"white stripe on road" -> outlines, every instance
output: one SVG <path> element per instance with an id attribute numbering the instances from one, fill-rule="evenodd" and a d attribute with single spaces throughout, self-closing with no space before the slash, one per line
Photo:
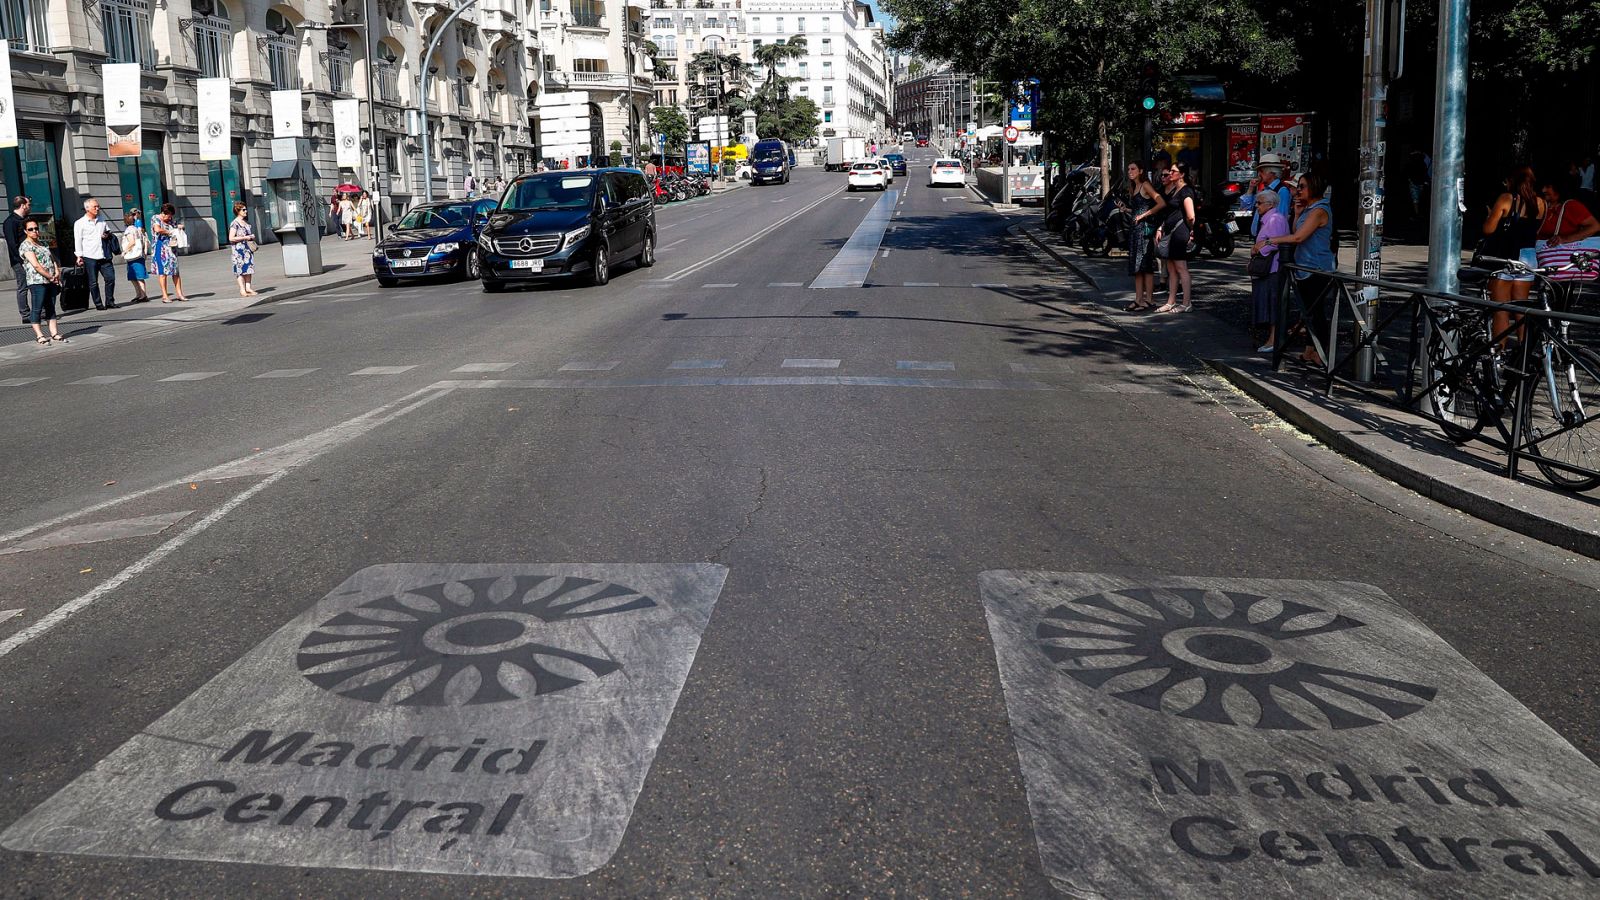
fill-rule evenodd
<path id="1" fill-rule="evenodd" d="M 225 373 L 219 372 L 188 372 L 178 374 L 158 380 L 160 382 L 188 382 L 205 380 Z"/>
<path id="2" fill-rule="evenodd" d="M 414 365 L 406 366 L 374 366 L 361 369 L 348 374 L 354 376 L 381 376 L 401 374 L 417 367 Z"/>
<path id="3" fill-rule="evenodd" d="M 11 609 L 7 610 L 0 610 L 0 624 L 11 618 L 22 615 L 24 611 L 23 609 Z"/>
<path id="4" fill-rule="evenodd" d="M 739 285 L 736 283 L 707 283 L 700 286 L 704 289 L 715 289 L 734 288 Z"/>
<path id="5" fill-rule="evenodd" d="M 903 287 L 939 287 L 941 283 L 933 282 L 904 282 Z"/>
<path id="6" fill-rule="evenodd" d="M 723 368 L 726 364 L 726 360 L 696 359 L 687 359 L 673 361 L 667 368 L 672 369 L 712 369 Z"/>
<path id="7" fill-rule="evenodd" d="M 104 375 L 100 376 L 92 376 L 68 383 L 71 385 L 91 385 L 110 384 L 138 377 L 135 375 Z"/>
<path id="8" fill-rule="evenodd" d="M 690 265 L 667 277 L 664 281 L 674 282 L 732 255 L 748 247 L 775 230 L 783 226 L 837 195 L 836 191 L 824 196 L 755 232 L 744 239 L 704 259 Z"/>
<path id="9" fill-rule="evenodd" d="M 972 283 L 972 288 L 1007 288 L 1009 284 L 1005 283 Z"/>
<path id="10" fill-rule="evenodd" d="M 838 368 L 843 360 L 837 359 L 797 358 L 784 359 L 780 367 L 787 368 Z"/>
<path id="11" fill-rule="evenodd" d="M 810 289 L 858 288 L 863 286 L 871 269 L 899 192 L 891 191 L 880 197 L 840 250 L 810 285 Z"/>
<path id="12" fill-rule="evenodd" d="M 26 377 L 24 378 L 13 378 L 0 380 L 0 387 L 19 387 L 47 380 L 45 377 Z"/>
<path id="13" fill-rule="evenodd" d="M 770 288 L 776 288 L 803 287 L 805 282 L 773 282 L 766 285 Z"/>
<path id="14" fill-rule="evenodd" d="M 266 372 L 253 377 L 259 379 L 296 378 L 303 376 L 319 370 L 316 368 L 303 368 L 299 369 L 277 369 Z"/>
<path id="15" fill-rule="evenodd" d="M 666 245 L 662 245 L 659 249 L 664 250 L 669 249 L 685 242 L 689 239 L 687 238 L 683 238 Z"/>
<path id="16" fill-rule="evenodd" d="M 896 368 L 900 370 L 928 370 L 949 371 L 955 369 L 955 363 L 947 361 L 929 361 L 901 360 L 896 362 Z"/>
<path id="17" fill-rule="evenodd" d="M 479 373 L 502 372 L 512 368 L 517 363 L 470 363 L 451 370 L 455 373 Z"/>
<path id="18" fill-rule="evenodd" d="M 573 361 L 565 364 L 557 371 L 610 371 L 618 365 L 620 361 L 590 362 Z"/>

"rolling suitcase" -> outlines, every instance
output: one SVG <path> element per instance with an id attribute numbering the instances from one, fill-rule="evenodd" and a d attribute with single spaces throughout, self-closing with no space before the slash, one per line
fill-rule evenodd
<path id="1" fill-rule="evenodd" d="M 62 288 L 57 300 L 58 313 L 63 314 L 85 310 L 89 307 L 89 284 L 86 269 L 80 266 L 64 266 L 61 271 L 62 277 Z"/>

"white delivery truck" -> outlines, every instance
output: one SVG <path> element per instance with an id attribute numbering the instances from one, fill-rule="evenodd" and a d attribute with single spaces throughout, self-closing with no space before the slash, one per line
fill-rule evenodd
<path id="1" fill-rule="evenodd" d="M 839 171 L 848 169 L 850 165 L 867 157 L 865 137 L 836 137 L 827 139 L 827 155 L 826 170 L 831 171 Z"/>

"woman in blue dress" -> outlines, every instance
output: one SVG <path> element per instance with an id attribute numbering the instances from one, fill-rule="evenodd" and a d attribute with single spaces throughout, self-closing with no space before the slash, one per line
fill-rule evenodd
<path id="1" fill-rule="evenodd" d="M 232 250 L 232 270 L 236 278 L 241 296 L 248 297 L 258 293 L 252 286 L 253 269 L 253 257 L 256 245 L 252 228 L 247 221 L 247 206 L 243 201 L 234 203 L 235 217 L 229 227 L 228 237 Z"/>
<path id="2" fill-rule="evenodd" d="M 165 303 L 174 302 L 168 293 L 168 277 L 172 279 L 177 302 L 187 302 L 183 292 L 174 242 L 183 226 L 176 221 L 176 210 L 173 204 L 166 202 L 152 222 L 155 239 L 152 255 L 155 270 Z"/>

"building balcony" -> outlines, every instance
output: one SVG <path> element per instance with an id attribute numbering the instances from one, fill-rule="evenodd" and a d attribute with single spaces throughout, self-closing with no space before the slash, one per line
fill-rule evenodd
<path id="1" fill-rule="evenodd" d="M 593 89 L 627 91 L 631 86 L 636 89 L 653 90 L 654 79 L 647 75 L 635 75 L 631 77 L 626 73 L 598 72 L 572 72 L 563 74 L 567 76 L 566 84 L 572 88 L 582 90 Z"/>
<path id="2" fill-rule="evenodd" d="M 484 31 L 502 33 L 509 36 L 515 36 L 518 32 L 516 13 L 507 10 L 489 8 L 482 11 L 482 27 Z"/>

